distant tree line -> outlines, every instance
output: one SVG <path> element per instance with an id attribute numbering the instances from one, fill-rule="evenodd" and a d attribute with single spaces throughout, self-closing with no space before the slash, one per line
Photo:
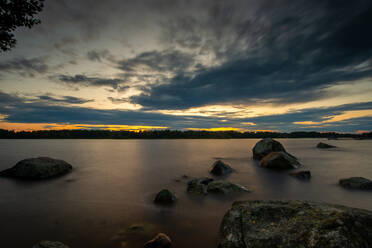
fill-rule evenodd
<path id="1" fill-rule="evenodd" d="M 275 138 L 325 138 L 336 139 L 343 138 L 366 139 L 372 139 L 372 132 L 359 134 L 328 132 L 293 132 L 289 133 L 271 132 L 247 132 L 225 131 L 192 131 L 170 130 L 156 130 L 135 132 L 131 131 L 90 130 L 51 130 L 29 131 L 22 131 L 18 132 L 0 129 L 0 139 L 230 139 L 253 138 L 264 138 L 268 137 Z"/>

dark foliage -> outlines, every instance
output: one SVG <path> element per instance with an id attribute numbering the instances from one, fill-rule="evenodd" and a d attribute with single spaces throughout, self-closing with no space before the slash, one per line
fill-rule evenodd
<path id="1" fill-rule="evenodd" d="M 0 50 L 5 51 L 9 50 L 15 46 L 16 42 L 13 32 L 19 27 L 25 27 L 30 28 L 35 25 L 40 23 L 40 20 L 34 17 L 38 13 L 42 10 L 44 0 L 0 0 Z"/>
<path id="2" fill-rule="evenodd" d="M 315 132 L 295 132 L 289 133 L 267 132 L 246 132 L 224 131 L 213 132 L 211 131 L 191 131 L 169 130 L 159 130 L 135 132 L 131 131 L 120 131 L 98 130 L 53 130 L 31 131 L 25 131 L 17 132 L 0 129 L 0 138 L 3 139 L 230 139 L 253 138 L 264 138 L 268 137 L 275 138 L 341 138 L 368 139 L 372 139 L 372 132 L 360 134 L 350 134 L 330 132 L 325 133 Z"/>

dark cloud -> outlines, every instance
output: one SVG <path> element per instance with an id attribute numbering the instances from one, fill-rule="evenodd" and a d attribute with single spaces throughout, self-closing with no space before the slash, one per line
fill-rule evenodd
<path id="1" fill-rule="evenodd" d="M 60 123 L 83 124 L 130 125 L 166 126 L 172 129 L 198 128 L 229 127 L 235 127 L 249 129 L 264 129 L 285 131 L 308 130 L 348 131 L 352 132 L 360 130 L 372 130 L 371 121 L 371 117 L 361 117 L 335 122 L 321 124 L 307 125 L 293 124 L 296 122 L 311 121 L 316 122 L 328 121 L 332 116 L 342 114 L 346 111 L 361 110 L 372 110 L 372 102 L 349 104 L 325 108 L 310 108 L 279 115 L 274 115 L 246 118 L 233 118 L 212 117 L 190 116 L 176 116 L 167 114 L 155 113 L 140 111 L 116 110 L 105 110 L 71 106 L 62 106 L 47 104 L 42 101 L 35 101 L 29 102 L 27 99 L 0 92 L 0 113 L 6 116 L 4 120 L 9 122 L 32 123 Z M 253 122 L 257 126 L 245 125 L 244 122 Z"/>
<path id="2" fill-rule="evenodd" d="M 114 104 L 128 103 L 130 102 L 128 98 L 120 98 L 108 97 L 106 98 Z"/>
<path id="3" fill-rule="evenodd" d="M 99 51 L 93 50 L 87 52 L 87 58 L 92 61 L 101 62 L 105 59 L 114 60 L 113 55 L 106 49 L 102 50 L 97 50 Z"/>
<path id="4" fill-rule="evenodd" d="M 138 72 L 142 73 L 147 71 L 162 72 L 172 72 L 183 73 L 192 66 L 195 62 L 191 54 L 184 53 L 180 51 L 174 50 L 165 50 L 163 51 L 153 51 L 141 53 L 134 57 L 129 59 L 122 60 L 118 62 L 118 68 L 126 72 Z"/>
<path id="5" fill-rule="evenodd" d="M 45 102 L 49 104 L 83 104 L 85 103 L 95 101 L 91 99 L 85 99 L 77 97 L 69 96 L 56 96 L 52 94 L 43 94 L 45 95 L 41 95 L 37 96 L 37 100 L 43 102 Z"/>
<path id="6" fill-rule="evenodd" d="M 208 10 L 206 21 L 200 25 L 197 19 L 181 19 L 175 22 L 170 22 L 170 25 L 178 25 L 168 33 L 170 40 L 184 46 L 175 40 L 179 34 L 194 41 L 191 45 L 202 49 L 206 46 L 221 60 L 221 64 L 202 71 L 196 75 L 188 76 L 181 74 L 177 75 L 168 82 L 160 85 L 154 85 L 138 96 L 132 96 L 131 101 L 150 109 L 181 109 L 219 103 L 253 103 L 257 102 L 276 103 L 285 103 L 304 102 L 329 97 L 326 88 L 341 82 L 351 81 L 372 76 L 372 35 L 367 31 L 372 22 L 372 3 L 367 1 L 337 1 L 343 4 L 336 5 L 331 1 L 306 3 L 302 1 L 274 1 L 270 3 L 265 1 L 248 20 L 240 19 L 236 7 L 217 4 Z M 211 33 L 203 37 L 203 30 Z M 200 34 L 204 39 L 194 38 Z M 261 20 L 257 13 L 262 13 Z M 226 42 L 225 36 L 230 37 Z M 224 32 L 225 27 L 228 31 Z"/>
<path id="7" fill-rule="evenodd" d="M 73 76 L 60 74 L 61 75 L 53 76 L 52 75 L 51 79 L 56 79 L 61 82 L 77 88 L 82 87 L 86 87 L 90 86 L 99 87 L 105 86 L 120 90 L 125 90 L 127 86 L 123 86 L 119 85 L 122 84 L 123 80 L 118 78 L 110 79 L 106 78 L 92 77 L 88 77 L 84 75 L 80 74 L 78 74 Z"/>
<path id="8" fill-rule="evenodd" d="M 49 67 L 47 63 L 47 58 L 45 57 L 38 57 L 29 59 L 25 58 L 18 58 L 3 62 L 0 62 L 0 72 L 8 72 L 15 73 L 19 74 L 23 76 L 33 77 L 36 73 L 43 74 L 44 74 L 48 71 Z"/>

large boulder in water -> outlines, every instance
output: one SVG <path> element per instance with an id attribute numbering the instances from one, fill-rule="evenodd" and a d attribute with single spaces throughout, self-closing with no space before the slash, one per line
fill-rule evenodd
<path id="1" fill-rule="evenodd" d="M 361 177 L 350 177 L 352 178 L 348 178 L 339 180 L 339 184 L 344 187 L 346 188 L 353 189 L 368 190 L 372 190 L 372 181 L 368 179 Z"/>
<path id="2" fill-rule="evenodd" d="M 217 160 L 212 166 L 210 173 L 217 176 L 224 176 L 232 172 L 233 170 L 229 165 L 225 163 L 220 160 Z"/>
<path id="3" fill-rule="evenodd" d="M 259 160 L 266 156 L 267 155 L 272 152 L 285 152 L 286 154 L 286 151 L 282 144 L 279 142 L 271 138 L 265 138 L 256 143 L 256 144 L 252 150 L 253 152 L 253 158 Z"/>
<path id="4" fill-rule="evenodd" d="M 317 148 L 323 149 L 336 148 L 338 147 L 331 145 L 321 142 L 320 142 L 317 144 Z"/>
<path id="5" fill-rule="evenodd" d="M 237 192 L 249 192 L 246 188 L 238 184 L 232 183 L 228 181 L 224 180 L 216 180 L 209 178 L 199 178 L 191 180 L 188 182 L 187 191 L 189 193 L 205 195 L 209 193 L 218 193 L 227 194 Z"/>
<path id="6" fill-rule="evenodd" d="M 296 158 L 282 151 L 283 152 L 272 152 L 267 155 L 261 159 L 260 164 L 260 166 L 267 168 L 274 169 L 292 169 L 297 168 L 301 165 L 300 164 Z"/>
<path id="7" fill-rule="evenodd" d="M 154 200 L 155 205 L 156 204 L 163 205 L 170 205 L 176 202 L 177 199 L 174 193 L 173 193 L 167 189 L 163 189 L 157 194 Z"/>
<path id="8" fill-rule="evenodd" d="M 144 248 L 171 248 L 172 246 L 172 242 L 170 238 L 165 234 L 164 233 L 160 233 L 156 235 L 156 237 L 149 241 L 145 243 Z"/>
<path id="9" fill-rule="evenodd" d="M 220 230 L 219 248 L 271 248 L 275 247 L 296 248 L 300 247 L 307 248 L 365 248 L 372 247 L 372 212 L 370 211 L 329 204 L 300 201 L 244 201 L 234 203 L 232 208 L 227 212 L 223 219 Z"/>
<path id="10" fill-rule="evenodd" d="M 40 241 L 40 242 L 34 245 L 33 248 L 69 248 L 69 247 L 60 242 L 56 241 Z"/>
<path id="11" fill-rule="evenodd" d="M 45 157 L 40 157 L 36 158 L 32 158 L 26 159 L 20 161 L 13 167 L 0 172 L 0 176 L 5 176 L 14 177 L 22 179 L 44 179 L 61 175 L 68 173 L 72 170 L 72 166 L 68 163 L 62 160 Z"/>

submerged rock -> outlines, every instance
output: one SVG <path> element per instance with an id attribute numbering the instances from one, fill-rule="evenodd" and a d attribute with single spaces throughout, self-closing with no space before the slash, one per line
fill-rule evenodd
<path id="1" fill-rule="evenodd" d="M 253 151 L 253 158 L 259 160 L 266 156 L 267 155 L 272 152 L 285 152 L 286 154 L 286 151 L 283 145 L 279 142 L 271 138 L 265 138 L 256 143 L 252 151 Z"/>
<path id="2" fill-rule="evenodd" d="M 297 168 L 301 165 L 300 164 L 297 159 L 290 155 L 285 152 L 272 152 L 267 155 L 261 159 L 260 164 L 260 166 L 267 168 L 274 169 L 290 169 Z"/>
<path id="3" fill-rule="evenodd" d="M 238 184 L 236 184 L 223 180 L 215 180 L 211 182 L 210 182 L 207 187 L 207 192 L 210 193 L 218 193 L 227 194 L 237 192 L 249 192 L 246 188 Z"/>
<path id="4" fill-rule="evenodd" d="M 221 224 L 220 233 L 219 248 L 271 248 L 275 247 L 296 248 L 300 247 L 305 248 L 365 248 L 372 247 L 372 212 L 370 211 L 322 203 L 317 203 L 302 201 L 245 201 L 234 203 L 232 207 L 225 215 Z"/>
<path id="5" fill-rule="evenodd" d="M 156 196 L 154 200 L 155 205 L 156 204 L 165 205 L 170 205 L 176 202 L 177 199 L 174 193 L 173 193 L 167 189 L 162 189 Z"/>
<path id="6" fill-rule="evenodd" d="M 331 145 L 321 142 L 320 141 L 317 145 L 317 148 L 324 149 L 332 148 L 336 148 L 336 146 Z"/>
<path id="7" fill-rule="evenodd" d="M 170 238 L 165 234 L 164 233 L 160 233 L 156 235 L 156 237 L 149 241 L 145 243 L 144 248 L 170 248 L 172 247 L 172 243 Z"/>
<path id="8" fill-rule="evenodd" d="M 212 165 L 212 169 L 210 171 L 211 174 L 218 176 L 223 176 L 228 174 L 232 172 L 233 170 L 229 165 L 225 163 L 220 160 L 218 160 Z"/>
<path id="9" fill-rule="evenodd" d="M 361 177 L 350 177 L 352 178 L 348 178 L 339 180 L 339 184 L 344 187 L 346 188 L 353 189 L 368 190 L 372 190 L 372 181 L 368 179 Z"/>
<path id="10" fill-rule="evenodd" d="M 309 180 L 311 177 L 311 172 L 307 170 L 305 171 L 300 171 L 288 174 L 290 175 L 297 178 L 297 179 L 304 180 Z"/>
<path id="11" fill-rule="evenodd" d="M 188 193 L 201 194 L 207 194 L 207 185 L 214 179 L 210 178 L 197 178 L 189 181 L 187 187 L 187 191 Z"/>
<path id="12" fill-rule="evenodd" d="M 36 158 L 32 158 L 26 159 L 20 161 L 13 167 L 0 172 L 0 176 L 6 176 L 19 178 L 24 179 L 43 179 L 57 176 L 65 174 L 72 170 L 72 166 L 66 162 L 62 160 L 45 157 L 40 157 Z"/>
<path id="13" fill-rule="evenodd" d="M 33 248 L 69 248 L 69 247 L 60 242 L 56 241 L 40 241 L 40 242 L 34 245 Z"/>
<path id="14" fill-rule="evenodd" d="M 216 180 L 209 178 L 197 178 L 199 179 L 194 179 L 190 181 L 189 181 L 188 185 L 187 192 L 197 194 L 201 194 L 205 195 L 209 193 L 218 193 L 227 194 L 235 192 L 249 192 L 246 188 L 238 184 L 232 183 L 228 181 L 224 180 Z"/>

